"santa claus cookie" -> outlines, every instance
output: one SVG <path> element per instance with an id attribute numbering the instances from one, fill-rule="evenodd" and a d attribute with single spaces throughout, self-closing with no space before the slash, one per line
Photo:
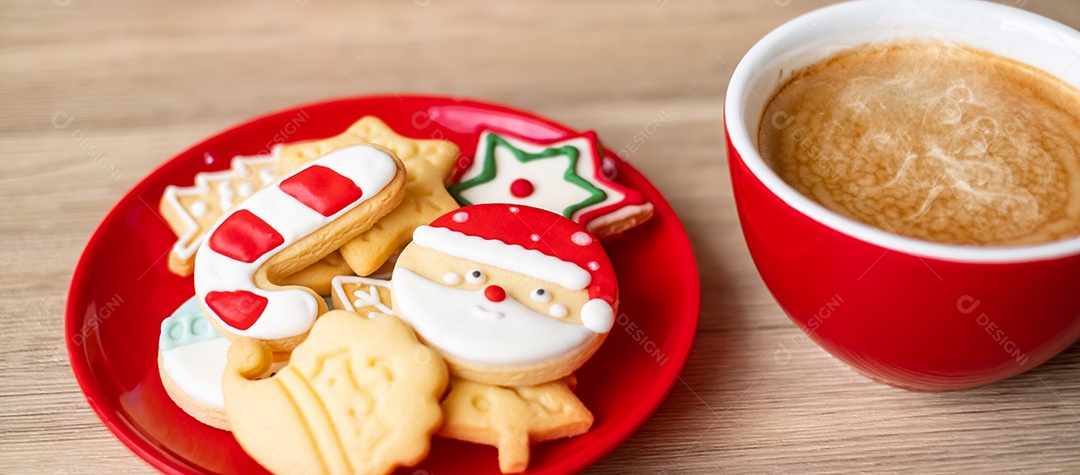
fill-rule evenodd
<path id="1" fill-rule="evenodd" d="M 600 243 L 584 228 L 556 214 L 531 207 L 497 204 L 470 206 L 453 211 L 414 231 L 413 241 L 400 256 L 391 281 L 395 313 L 410 324 L 421 338 L 442 355 L 455 375 L 467 380 L 503 386 L 533 385 L 565 377 L 581 366 L 600 346 L 614 322 L 617 288 L 615 273 Z"/>
<path id="2" fill-rule="evenodd" d="M 227 338 L 249 337 L 263 340 L 272 351 L 289 351 L 302 341 L 319 315 L 328 311 L 322 296 L 306 287 L 274 285 L 281 278 L 306 267 L 330 254 L 344 243 L 366 230 L 400 203 L 404 195 L 406 178 L 403 164 L 390 150 L 374 145 L 358 145 L 337 150 L 304 165 L 257 192 L 224 215 L 208 233 L 196 254 L 194 283 L 199 302 L 211 322 Z"/>
<path id="3" fill-rule="evenodd" d="M 618 184 L 604 173 L 605 167 L 614 170 L 614 159 L 606 159 L 594 132 L 586 132 L 555 140 L 533 140 L 505 131 L 489 129 L 482 131 L 473 157 L 461 157 L 452 184 L 447 189 L 460 205 L 491 203 L 522 204 L 552 211 L 573 220 L 601 238 L 621 233 L 642 223 L 653 215 L 653 206 L 637 191 Z"/>

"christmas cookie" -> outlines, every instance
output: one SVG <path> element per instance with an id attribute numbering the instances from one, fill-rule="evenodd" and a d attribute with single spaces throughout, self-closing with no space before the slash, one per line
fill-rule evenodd
<path id="1" fill-rule="evenodd" d="M 274 155 L 238 156 L 233 158 L 229 169 L 217 172 L 203 172 L 195 175 L 195 185 L 187 187 L 167 186 L 158 207 L 162 216 L 179 238 L 170 250 L 168 264 L 170 271 L 183 277 L 192 274 L 195 253 L 209 229 L 223 213 L 267 184 L 272 183 L 277 177 L 279 162 Z"/>
<path id="2" fill-rule="evenodd" d="M 351 238 L 364 231 L 399 204 L 403 197 L 406 178 L 403 164 L 388 150 L 373 144 L 340 149 L 302 166 L 260 190 L 225 214 L 208 233 L 196 254 L 194 288 L 204 312 L 226 338 L 249 337 L 264 340 L 273 351 L 289 351 L 304 338 L 318 315 L 327 311 L 325 300 L 310 289 L 302 287 L 281 287 L 272 283 L 325 257 Z"/>
<path id="3" fill-rule="evenodd" d="M 395 317 L 383 315 L 370 320 L 350 312 L 335 310 L 318 319 L 307 340 L 297 347 L 289 364 L 271 377 L 257 381 L 252 378 L 265 373 L 272 363 L 269 349 L 256 339 L 240 339 L 230 349 L 223 383 L 226 411 L 233 433 L 244 450 L 271 472 L 279 474 L 317 473 L 324 474 L 379 474 L 391 472 L 395 467 L 415 465 L 427 455 L 431 437 L 441 424 L 442 414 L 439 402 L 448 381 L 447 369 L 439 357 L 418 342 L 409 327 Z"/>
<path id="4" fill-rule="evenodd" d="M 652 217 L 653 208 L 640 193 L 616 183 L 603 174 L 603 150 L 592 131 L 552 141 L 535 141 L 504 131 L 490 129 L 481 131 L 474 158 L 460 158 L 458 171 L 447 191 L 463 206 L 486 203 L 520 204 L 548 210 L 573 220 L 601 238 L 621 233 Z"/>
<path id="5" fill-rule="evenodd" d="M 331 295 L 332 281 L 334 277 L 353 273 L 339 251 L 334 251 L 319 261 L 295 273 L 281 279 L 277 284 L 284 286 L 299 286 L 309 288 L 320 295 L 327 296 Z"/>
<path id="6" fill-rule="evenodd" d="M 393 151 L 403 162 L 408 174 L 408 182 L 403 203 L 376 223 L 373 227 L 346 243 L 340 250 L 356 275 L 365 276 L 373 274 L 395 253 L 408 242 L 414 229 L 457 207 L 456 201 L 445 191 L 444 182 L 452 171 L 459 152 L 456 144 L 441 140 L 416 140 L 400 136 L 378 118 L 369 116 L 361 119 L 340 135 L 324 140 L 287 145 L 280 149 L 282 167 L 287 170 L 342 147 L 367 143 L 383 146 Z"/>
<path id="7" fill-rule="evenodd" d="M 592 426 L 593 416 L 572 391 L 576 381 L 571 377 L 534 386 L 500 387 L 458 379 L 452 380 L 450 392 L 442 403 L 445 422 L 437 434 L 443 437 L 494 446 L 498 449 L 499 465 L 502 473 L 521 473 L 528 467 L 530 444 L 583 434 Z"/>
<path id="8" fill-rule="evenodd" d="M 372 318 L 378 314 L 393 315 L 390 285 L 390 281 L 354 276 L 338 276 L 332 280 L 332 296 L 334 308 L 348 311 Z"/>
<path id="9" fill-rule="evenodd" d="M 596 351 L 613 325 L 618 294 L 615 273 L 600 243 L 581 226 L 554 213 L 530 207 L 499 204 L 487 204 L 461 208 L 418 228 L 399 259 L 392 278 L 394 311 L 414 328 L 423 341 L 438 350 L 455 374 L 464 379 L 495 385 L 532 385 L 563 378 L 577 369 Z"/>
<path id="10" fill-rule="evenodd" d="M 217 172 L 204 172 L 196 175 L 194 186 L 186 187 L 168 186 L 163 194 L 159 207 L 161 213 L 170 227 L 179 238 L 169 253 L 168 267 L 175 275 L 188 276 L 193 272 L 195 252 L 205 236 L 206 231 L 220 218 L 223 213 L 277 178 L 279 163 L 277 155 L 235 156 L 228 170 Z M 330 293 L 330 281 L 333 277 L 352 271 L 337 251 L 311 266 L 282 279 L 281 285 L 296 285 L 311 288 L 324 296 Z"/>
<path id="11" fill-rule="evenodd" d="M 170 398 L 184 411 L 201 422 L 219 429 L 228 430 L 229 426 L 224 411 L 224 401 L 222 393 L 222 378 L 226 364 L 226 357 L 230 342 L 215 331 L 203 315 L 197 299 L 193 297 L 178 308 L 173 314 L 162 322 L 159 343 L 158 368 L 163 385 Z M 272 371 L 284 365 L 289 355 L 274 355 Z"/>

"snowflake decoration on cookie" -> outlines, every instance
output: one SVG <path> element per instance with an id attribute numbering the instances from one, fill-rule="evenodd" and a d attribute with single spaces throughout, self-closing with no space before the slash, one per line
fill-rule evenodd
<path id="1" fill-rule="evenodd" d="M 550 141 L 535 141 L 507 132 L 488 129 L 481 131 L 474 159 L 462 158 L 459 174 L 447 189 L 460 205 L 492 203 L 522 204 L 552 211 L 575 221 L 600 236 L 619 233 L 647 219 L 652 214 L 652 206 L 637 192 L 615 183 L 605 176 L 602 170 L 602 153 L 594 132 L 588 132 Z"/>

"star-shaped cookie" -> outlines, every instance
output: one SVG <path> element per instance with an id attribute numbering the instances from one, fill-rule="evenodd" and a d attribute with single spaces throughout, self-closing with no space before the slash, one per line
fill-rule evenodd
<path id="1" fill-rule="evenodd" d="M 322 140 L 285 145 L 279 150 L 282 171 L 289 170 L 334 150 L 356 144 L 370 143 L 385 147 L 396 153 L 405 165 L 408 178 L 404 201 L 367 231 L 345 244 L 340 251 L 356 275 L 365 276 L 376 272 L 382 264 L 410 240 L 414 229 L 458 207 L 455 201 L 445 189 L 444 182 L 452 170 L 459 154 L 459 148 L 451 142 L 442 140 L 418 140 L 399 135 L 377 117 L 367 116 L 356 122 L 340 135 Z"/>
<path id="2" fill-rule="evenodd" d="M 637 191 L 615 182 L 604 173 L 605 161 L 603 150 L 593 132 L 574 134 L 554 140 L 534 140 L 509 132 L 489 128 L 480 132 L 474 158 L 462 157 L 458 173 L 448 190 L 461 206 L 488 203 L 503 203 L 527 205 L 558 213 L 584 226 L 598 237 L 619 234 L 649 219 L 653 213 L 653 206 Z"/>

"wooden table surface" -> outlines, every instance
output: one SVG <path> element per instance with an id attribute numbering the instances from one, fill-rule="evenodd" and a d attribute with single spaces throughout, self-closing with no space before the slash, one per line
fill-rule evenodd
<path id="1" fill-rule="evenodd" d="M 63 309 L 71 272 L 89 236 L 114 202 L 163 160 L 220 129 L 265 112 L 329 97 L 412 92 L 467 96 L 531 110 L 579 129 L 596 129 L 609 147 L 619 150 L 663 192 L 683 220 L 696 250 L 701 273 L 702 311 L 694 348 L 682 377 L 662 407 L 635 435 L 591 470 L 596 473 L 1022 472 L 1080 472 L 1080 350 L 1075 347 L 1027 374 L 977 390 L 943 394 L 909 393 L 865 380 L 802 337 L 767 292 L 754 269 L 739 229 L 727 173 L 721 118 L 725 87 L 738 60 L 757 39 L 787 20 L 829 1 L 749 0 L 703 3 L 675 0 L 624 2 L 517 2 L 511 5 L 443 1 L 335 3 L 322 1 L 129 3 L 84 0 L 4 1 L 0 9 L 0 156 L 6 169 L 0 178 L 0 411 L 0 473 L 144 473 L 154 471 L 110 434 L 89 408 L 72 375 L 63 343 Z M 1080 2 L 1012 0 L 1008 2 L 1080 28 Z M 71 137 L 76 129 L 97 148 L 92 153 Z M 53 126 L 56 115 L 73 120 L 63 129 Z"/>

